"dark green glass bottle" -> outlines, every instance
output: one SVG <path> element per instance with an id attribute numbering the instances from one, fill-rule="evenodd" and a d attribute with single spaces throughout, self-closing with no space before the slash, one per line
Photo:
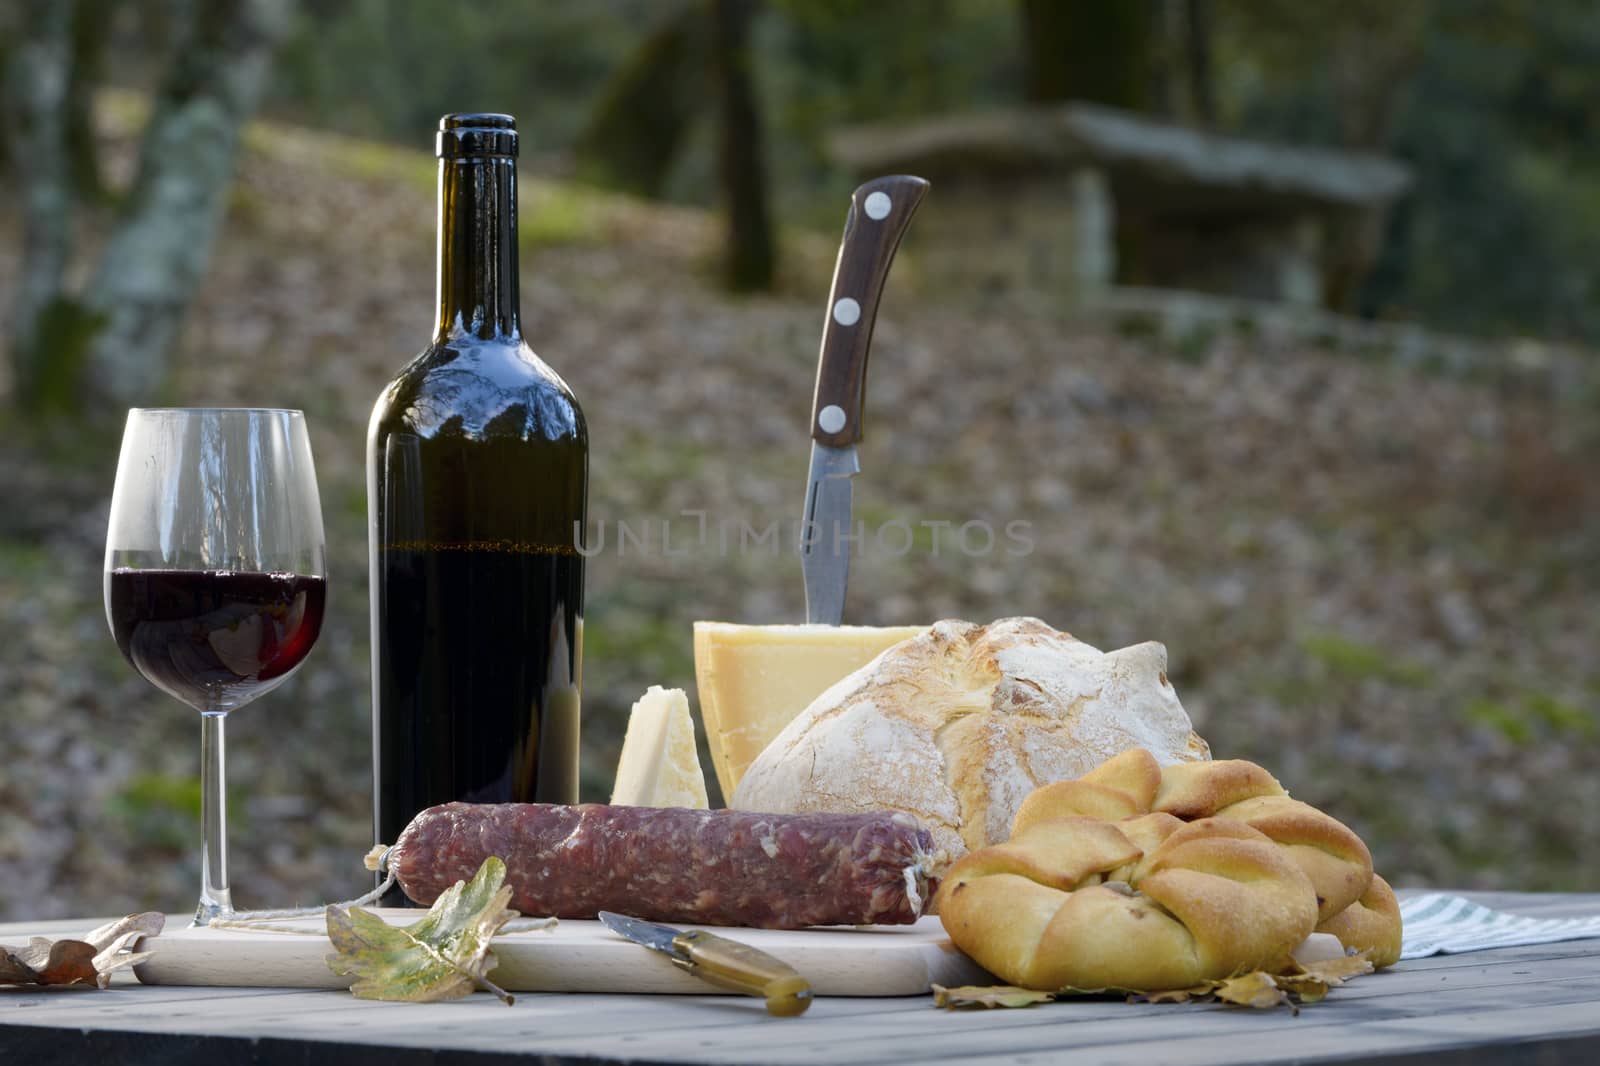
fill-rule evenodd
<path id="1" fill-rule="evenodd" d="M 367 444 L 370 537 L 375 817 L 376 840 L 391 843 L 418 810 L 444 801 L 576 803 L 584 561 L 577 550 L 586 508 L 588 448 L 585 421 L 571 390 L 527 345 L 519 323 L 515 121 L 502 114 L 445 115 L 439 131 L 438 321 L 434 341 L 384 389 L 372 413 Z"/>

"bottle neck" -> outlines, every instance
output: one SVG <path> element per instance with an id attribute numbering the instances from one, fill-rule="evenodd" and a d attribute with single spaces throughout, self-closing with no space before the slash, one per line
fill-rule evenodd
<path id="1" fill-rule="evenodd" d="M 437 337 L 441 340 L 464 331 L 482 338 L 519 336 L 516 163 L 512 157 L 442 158 L 439 165 L 438 312 Z"/>

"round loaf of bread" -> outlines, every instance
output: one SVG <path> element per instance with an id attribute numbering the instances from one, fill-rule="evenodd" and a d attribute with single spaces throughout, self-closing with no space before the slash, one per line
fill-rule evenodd
<path id="1" fill-rule="evenodd" d="M 1192 727 L 1166 674 L 1166 649 L 1154 641 L 1104 653 L 1034 618 L 1007 618 L 985 626 L 949 619 L 894 647 L 823 693 L 777 736 L 748 769 L 729 802 L 735 808 L 784 813 L 898 810 L 918 816 L 950 860 L 1007 838 L 1023 800 L 1038 786 L 1081 776 L 1114 755 L 1133 748 L 1147 749 L 1163 764 L 1206 760 L 1210 751 Z"/>

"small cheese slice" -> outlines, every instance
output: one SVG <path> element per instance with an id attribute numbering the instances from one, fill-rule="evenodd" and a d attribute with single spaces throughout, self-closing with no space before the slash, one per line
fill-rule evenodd
<path id="1" fill-rule="evenodd" d="M 824 691 L 892 647 L 925 631 L 927 626 L 880 627 L 805 625 L 745 625 L 711 622 L 695 622 L 694 645 L 699 701 L 713 763 L 724 797 L 731 797 L 743 773 L 779 732 Z"/>
<path id="2" fill-rule="evenodd" d="M 685 690 L 651 686 L 633 706 L 620 757 L 611 804 L 631 806 L 709 808 L 706 788 L 695 745 L 694 727 Z"/>

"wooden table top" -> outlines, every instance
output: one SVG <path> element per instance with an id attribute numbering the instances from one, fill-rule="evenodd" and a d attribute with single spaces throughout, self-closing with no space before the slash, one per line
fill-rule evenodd
<path id="1" fill-rule="evenodd" d="M 109 991 L 0 991 L 0 1064 L 230 1063 L 362 1066 L 485 1066 L 507 1062 L 848 1063 L 971 1061 L 990 1063 L 1092 1062 L 1135 1066 L 1354 1061 L 1494 1064 L 1600 1063 L 1600 939 L 1418 959 L 1355 981 L 1294 1016 L 1286 1009 L 1260 1011 L 1216 1005 L 1132 1005 L 1116 1000 L 1078 1000 L 1023 1009 L 951 1012 L 935 1009 L 929 997 L 886 999 L 820 998 L 801 1019 L 770 1019 L 756 1000 L 741 997 L 521 994 L 510 1008 L 484 993 L 452 1003 L 412 1005 L 358 1001 L 343 991 L 146 987 L 122 973 Z M 1546 918 L 1600 913 L 1600 895 L 1473 893 L 1472 898 L 1497 908 Z M 0 924 L 0 942 L 88 931 L 84 922 Z"/>

